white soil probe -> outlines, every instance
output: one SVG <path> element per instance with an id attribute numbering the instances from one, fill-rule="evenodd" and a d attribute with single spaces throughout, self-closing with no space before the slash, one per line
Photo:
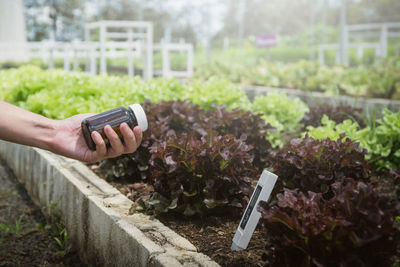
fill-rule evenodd
<path id="1" fill-rule="evenodd" d="M 232 244 L 231 249 L 235 251 L 246 249 L 261 216 L 260 212 L 257 211 L 257 208 L 259 201 L 267 201 L 274 187 L 276 181 L 278 177 L 274 174 L 265 170 L 264 170 L 258 182 L 252 195 L 249 203 L 244 213 L 234 236 Z"/>

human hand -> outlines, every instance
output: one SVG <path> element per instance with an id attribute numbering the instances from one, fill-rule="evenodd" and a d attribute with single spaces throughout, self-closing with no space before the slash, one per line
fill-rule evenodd
<path id="1" fill-rule="evenodd" d="M 93 132 L 91 136 L 96 146 L 96 150 L 94 151 L 89 149 L 85 141 L 81 128 L 81 124 L 82 120 L 95 114 L 80 114 L 61 121 L 56 121 L 56 133 L 52 142 L 52 151 L 58 154 L 86 162 L 96 162 L 108 158 L 116 157 L 125 154 L 135 152 L 139 146 L 142 140 L 142 130 L 137 125 L 133 130 L 125 123 L 121 124 L 120 128 L 124 141 L 123 143 L 113 129 L 108 124 L 104 129 L 105 134 L 109 140 L 111 146 L 107 148 L 103 139 L 98 132 Z"/>

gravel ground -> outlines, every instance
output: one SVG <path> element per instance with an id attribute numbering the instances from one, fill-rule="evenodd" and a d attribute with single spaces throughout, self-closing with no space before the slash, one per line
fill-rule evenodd
<path id="1" fill-rule="evenodd" d="M 68 233 L 56 217 L 53 218 L 51 222 L 47 222 L 42 213 L 41 210 L 46 208 L 51 210 L 51 207 L 36 207 L 27 194 L 23 186 L 19 184 L 9 167 L 0 158 L 0 266 L 85 266 L 80 260 L 78 255 L 69 244 Z"/>

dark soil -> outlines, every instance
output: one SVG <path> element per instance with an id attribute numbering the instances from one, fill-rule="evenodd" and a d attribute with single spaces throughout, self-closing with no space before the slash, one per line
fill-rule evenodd
<path id="1" fill-rule="evenodd" d="M 22 185 L 18 183 L 13 173 L 7 166 L 4 161 L 0 160 L 0 266 L 85 266 L 80 260 L 76 252 L 74 253 L 68 242 L 68 238 L 63 239 L 60 235 L 63 226 L 55 221 L 51 224 L 47 223 L 41 211 L 41 208 L 36 207 L 30 199 Z M 55 240 L 56 237 L 63 241 L 61 247 Z"/>
<path id="2" fill-rule="evenodd" d="M 247 249 L 242 251 L 231 251 L 232 240 L 240 221 L 240 215 L 235 217 L 228 215 L 224 217 L 210 216 L 203 218 L 185 218 L 178 215 L 162 214 L 157 217 L 162 223 L 190 241 L 196 247 L 198 251 L 208 256 L 222 266 L 236 267 L 249 266 L 263 266 L 267 264 L 261 257 L 265 251 L 266 240 L 265 233 L 258 227 L 253 234 Z M 131 199 L 133 200 L 151 190 L 149 186 L 143 183 L 137 183 L 133 184 L 125 179 L 121 179 L 117 181 L 109 181 L 109 183 Z M 99 169 L 95 169 L 96 174 L 103 178 L 104 176 Z"/>
<path id="3" fill-rule="evenodd" d="M 232 240 L 239 223 L 240 219 L 235 219 L 231 218 L 210 216 L 202 219 L 198 219 L 186 220 L 181 217 L 168 215 L 164 215 L 157 218 L 167 226 L 182 236 L 188 239 L 198 250 L 198 251 L 207 255 L 222 266 L 228 266 L 232 267 L 237 266 L 263 266 L 267 263 L 262 261 L 261 257 L 265 251 L 266 239 L 261 229 L 256 229 L 249 244 L 247 249 L 242 251 L 231 251 Z"/>

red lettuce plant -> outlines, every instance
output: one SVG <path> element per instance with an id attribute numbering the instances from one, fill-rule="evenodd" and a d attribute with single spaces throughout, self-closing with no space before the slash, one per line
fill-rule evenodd
<path id="1" fill-rule="evenodd" d="M 153 141 L 164 140 L 167 135 L 171 131 L 178 135 L 190 132 L 200 127 L 199 123 L 207 111 L 201 109 L 200 106 L 192 104 L 191 102 L 177 101 L 169 101 L 155 104 L 154 103 L 146 102 L 143 106 L 147 114 L 149 125 L 148 137 Z"/>
<path id="2" fill-rule="evenodd" d="M 237 109 L 227 110 L 225 105 L 211 105 L 212 110 L 205 111 L 198 106 L 188 102 L 174 101 L 164 102 L 158 104 L 152 104 L 148 107 L 151 113 L 150 125 L 155 127 L 151 131 L 150 139 L 155 140 L 164 140 L 166 136 L 172 132 L 178 135 L 185 133 L 190 134 L 194 132 L 201 136 L 206 136 L 210 130 L 215 130 L 220 135 L 232 134 L 237 138 L 246 137 L 246 143 L 253 146 L 252 150 L 248 152 L 252 155 L 254 165 L 261 170 L 267 166 L 270 156 L 271 146 L 269 142 L 266 138 L 268 133 L 274 130 L 272 126 L 265 124 L 265 121 L 261 118 L 261 114 L 255 114 L 249 111 Z"/>
<path id="3" fill-rule="evenodd" d="M 330 187 L 331 184 L 345 177 L 351 177 L 357 180 L 364 179 L 368 179 L 371 173 L 371 168 L 364 159 L 365 151 L 359 147 L 359 144 L 354 142 L 348 138 L 343 137 L 336 141 L 328 139 L 316 140 L 307 136 L 303 139 L 294 139 L 275 155 L 273 166 L 273 171 L 279 178 L 276 187 L 278 191 L 285 187 L 291 189 L 298 189 L 303 192 L 311 191 L 316 192 L 320 192 L 329 197 L 332 193 Z"/>
<path id="4" fill-rule="evenodd" d="M 149 129 L 145 132 L 142 144 L 135 153 L 128 155 L 124 155 L 115 159 L 109 159 L 102 162 L 101 167 L 106 173 L 109 179 L 123 177 L 128 177 L 132 180 L 146 180 L 150 177 L 149 166 L 149 162 L 151 155 L 149 148 L 155 143 L 159 144 L 169 136 L 174 135 L 179 136 L 183 134 L 193 135 L 199 138 L 202 136 L 207 136 L 211 130 L 217 131 L 219 135 L 233 134 L 237 138 L 246 138 L 245 142 L 253 147 L 249 152 L 254 166 L 261 171 L 269 162 L 271 146 L 266 137 L 269 131 L 272 131 L 272 127 L 266 124 L 259 114 L 254 114 L 248 111 L 236 109 L 227 111 L 224 105 L 219 106 L 213 105 L 211 110 L 205 111 L 198 106 L 189 102 L 177 101 L 162 102 L 157 104 L 151 103 L 147 101 L 142 105 L 146 112 L 149 124 Z"/>
<path id="5" fill-rule="evenodd" d="M 100 165 L 107 175 L 109 179 L 124 177 L 128 177 L 131 181 L 146 180 L 150 177 L 149 166 L 149 162 L 151 155 L 149 149 L 155 142 L 165 140 L 168 135 L 192 132 L 194 128 L 202 128 L 198 125 L 201 115 L 207 113 L 199 108 L 199 106 L 191 104 L 190 102 L 174 101 L 163 102 L 156 104 L 147 101 L 142 104 L 147 116 L 149 126 L 148 130 L 144 133 L 142 144 L 135 153 L 127 155 L 123 155 L 117 158 L 104 160 Z M 115 166 L 119 166 L 117 169 Z"/>
<path id="6" fill-rule="evenodd" d="M 150 161 L 152 174 L 150 181 L 156 192 L 146 204 L 154 208 L 155 212 L 166 212 L 170 209 L 188 216 L 207 213 L 217 208 L 224 207 L 241 208 L 252 192 L 252 180 L 257 177 L 258 172 L 251 163 L 251 157 L 248 151 L 252 148 L 241 139 L 237 139 L 232 135 L 216 136 L 214 132 L 210 132 L 200 138 L 193 134 L 189 135 L 183 134 L 181 136 L 171 135 L 164 141 L 154 143 L 150 149 L 152 156 Z"/>
<path id="7" fill-rule="evenodd" d="M 261 222 L 267 233 L 268 243 L 264 257 L 269 259 L 272 266 L 390 266 L 399 243 L 399 230 L 395 228 L 394 220 L 399 211 L 398 204 L 374 192 L 373 185 L 347 178 L 332 185 L 334 196 L 327 201 L 321 193 L 308 192 L 307 195 L 297 189 L 293 190 L 285 189 L 283 194 L 278 194 L 278 205 L 270 206 L 263 201 L 258 208 L 262 215 Z"/>
<path id="8" fill-rule="evenodd" d="M 212 105 L 212 110 L 208 111 L 206 116 L 203 121 L 203 127 L 214 129 L 221 135 L 232 134 L 237 138 L 244 136 L 246 136 L 246 143 L 252 145 L 253 149 L 249 151 L 253 159 L 253 165 L 257 167 L 261 173 L 261 171 L 270 164 L 272 146 L 267 139 L 267 134 L 275 130 L 270 124 L 266 124 L 264 119 L 261 118 L 262 114 L 255 114 L 251 112 L 238 109 L 227 110 L 224 105 L 219 106 L 215 105 Z"/>

